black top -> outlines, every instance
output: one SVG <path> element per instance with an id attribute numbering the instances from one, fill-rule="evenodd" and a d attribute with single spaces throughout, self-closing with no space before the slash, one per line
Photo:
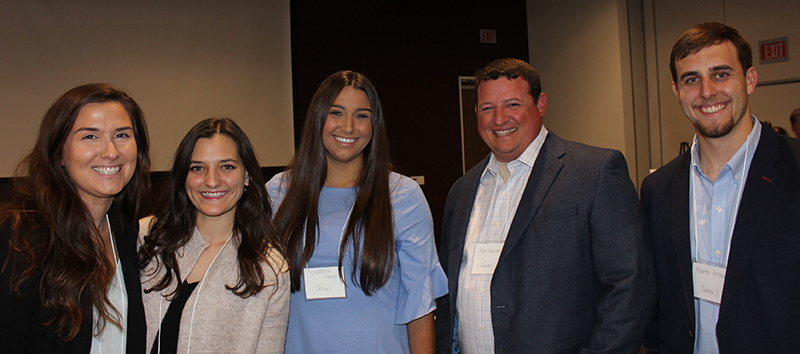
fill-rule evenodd
<path id="1" fill-rule="evenodd" d="M 65 341 L 55 331 L 53 325 L 46 325 L 53 317 L 51 310 L 44 307 L 39 296 L 40 274 L 33 276 L 22 289 L 23 297 L 19 298 L 10 294 L 8 274 L 0 271 L 0 349 L 3 354 L 24 353 L 90 353 L 93 324 L 93 312 L 91 306 L 85 302 L 81 304 L 81 311 L 86 315 L 77 336 L 72 341 Z M 127 316 L 127 346 L 126 350 L 127 354 L 145 353 L 145 317 L 142 303 L 136 242 L 138 230 L 138 222 L 123 216 L 115 201 L 107 213 L 120 260 L 129 304 Z M 5 261 L 8 253 L 10 235 L 7 230 L 0 230 L 0 268 Z"/>
<path id="2" fill-rule="evenodd" d="M 159 339 L 161 348 L 160 353 L 167 354 L 177 352 L 178 338 L 182 314 L 187 301 L 199 282 L 191 283 L 184 281 L 181 292 L 171 301 L 167 311 L 161 323 L 160 330 L 157 334 L 152 347 L 151 354 L 158 354 Z"/>

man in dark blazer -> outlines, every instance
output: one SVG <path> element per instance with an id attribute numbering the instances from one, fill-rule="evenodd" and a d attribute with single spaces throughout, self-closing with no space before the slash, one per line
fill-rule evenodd
<path id="1" fill-rule="evenodd" d="M 619 151 L 597 148 L 563 140 L 543 127 L 541 119 L 546 109 L 547 97 L 542 93 L 538 75 L 528 63 L 514 59 L 499 59 L 476 73 L 478 130 L 492 153 L 455 183 L 447 198 L 440 250 L 440 261 L 449 278 L 449 294 L 439 299 L 436 316 L 438 353 L 589 353 L 637 353 L 654 306 L 655 292 L 652 262 L 641 208 L 623 156 Z"/>
<path id="2" fill-rule="evenodd" d="M 692 148 L 646 178 L 642 186 L 642 202 L 649 221 L 659 289 L 658 308 L 646 340 L 647 351 L 665 353 L 798 353 L 800 347 L 800 141 L 777 134 L 750 114 L 749 100 L 757 81 L 750 45 L 735 29 L 719 23 L 704 23 L 687 30 L 673 46 L 671 62 L 673 89 L 685 114 L 694 125 L 696 133 Z M 718 274 L 717 281 L 711 280 L 703 274 Z"/>

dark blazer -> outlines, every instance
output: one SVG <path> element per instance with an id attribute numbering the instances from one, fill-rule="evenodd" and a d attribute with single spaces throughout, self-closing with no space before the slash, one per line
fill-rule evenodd
<path id="1" fill-rule="evenodd" d="M 716 330 L 720 353 L 795 353 L 800 351 L 800 141 L 776 134 L 771 128 L 762 125 L 762 132 L 746 181 L 731 243 L 727 269 Z M 649 221 L 659 289 L 659 303 L 656 317 L 648 333 L 646 346 L 652 350 L 659 349 L 661 353 L 693 353 L 695 321 L 689 223 L 689 204 L 690 152 L 686 152 L 646 178 L 642 186 L 642 201 Z"/>
<path id="2" fill-rule="evenodd" d="M 653 269 L 641 208 L 623 156 L 620 152 L 565 141 L 550 132 L 536 160 L 511 226 L 492 279 L 491 290 L 491 309 L 496 353 L 575 353 L 591 349 L 593 353 L 637 353 L 655 301 Z M 436 319 L 438 353 L 450 353 L 453 335 L 460 267 L 468 224 L 480 177 L 488 162 L 488 157 L 453 184 L 446 203 L 439 260 L 448 276 L 450 294 L 439 299 Z"/>
<path id="3" fill-rule="evenodd" d="M 81 306 L 82 313 L 87 314 L 78 334 L 74 339 L 68 342 L 59 337 L 52 327 L 45 324 L 52 319 L 52 312 L 43 306 L 39 297 L 39 282 L 42 276 L 36 275 L 23 290 L 24 297 L 20 299 L 12 296 L 9 290 L 8 274 L 3 271 L 0 275 L 0 337 L 0 352 L 8 354 L 13 353 L 89 353 L 92 339 L 92 309 L 88 306 Z M 127 327 L 127 353 L 145 353 L 145 320 L 141 296 L 141 291 L 136 243 L 138 231 L 138 223 L 122 215 L 115 202 L 108 212 L 109 220 L 121 262 L 128 299 Z M 8 254 L 9 244 L 8 230 L 4 230 L 0 236 L 0 265 L 4 264 Z"/>

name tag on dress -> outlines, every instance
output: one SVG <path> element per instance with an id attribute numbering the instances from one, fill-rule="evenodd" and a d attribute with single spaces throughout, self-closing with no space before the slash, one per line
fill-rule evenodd
<path id="1" fill-rule="evenodd" d="M 722 292 L 724 284 L 726 269 L 724 268 L 694 262 L 693 266 L 694 292 L 694 296 L 700 299 L 708 301 L 713 303 L 719 305 L 721 301 Z"/>
<path id="2" fill-rule="evenodd" d="M 487 243 L 483 244 L 475 244 L 474 258 L 471 274 L 493 274 L 497 264 L 504 244 L 502 243 Z"/>
<path id="3" fill-rule="evenodd" d="M 306 300 L 341 298 L 346 298 L 345 284 L 339 276 L 339 271 L 337 266 L 326 267 L 304 268 L 304 280 Z"/>

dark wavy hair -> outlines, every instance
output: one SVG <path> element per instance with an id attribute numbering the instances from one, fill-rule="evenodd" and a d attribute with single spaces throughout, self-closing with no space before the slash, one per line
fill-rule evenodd
<path id="1" fill-rule="evenodd" d="M 338 264 L 342 280 L 344 276 L 341 271 L 348 245 L 353 244 L 353 271 L 350 278 L 368 295 L 382 287 L 390 277 L 394 260 L 394 235 L 389 180 L 391 168 L 385 124 L 381 104 L 374 86 L 365 75 L 351 71 L 339 71 L 325 79 L 316 92 L 308 109 L 299 147 L 287 171 L 288 180 L 284 199 L 273 220 L 286 246 L 291 275 L 293 292 L 299 290 L 301 272 L 313 255 L 317 240 L 319 196 L 327 175 L 326 151 L 322 141 L 322 131 L 331 106 L 341 91 L 348 85 L 365 92 L 371 106 L 372 136 L 362 155 L 364 160 L 357 181 L 358 190 L 352 212 L 340 245 Z M 360 268 L 360 275 L 356 270 Z"/>
<path id="2" fill-rule="evenodd" d="M 736 49 L 738 58 L 742 67 L 745 72 L 752 66 L 752 50 L 748 41 L 743 37 L 739 33 L 736 29 L 718 22 L 709 22 L 696 25 L 683 33 L 673 46 L 670 58 L 670 69 L 673 82 L 678 83 L 676 67 L 676 62 L 707 47 L 714 45 L 721 44 L 727 41 L 732 43 Z"/>
<path id="3" fill-rule="evenodd" d="M 209 118 L 198 123 L 185 135 L 176 152 L 168 180 L 167 192 L 162 198 L 149 234 L 139 252 L 141 270 L 151 262 L 157 262 L 153 275 L 163 266 L 166 270 L 163 277 L 150 289 L 144 289 L 145 292 L 159 291 L 168 287 L 174 279 L 177 283 L 176 290 L 166 296 L 173 297 L 180 293 L 182 286 L 179 266 L 175 254 L 190 240 L 196 226 L 197 210 L 189 198 L 185 187 L 193 150 L 199 139 L 222 135 L 231 139 L 235 145 L 243 166 L 248 174 L 250 183 L 237 203 L 235 214 L 234 233 L 241 235 L 237 253 L 239 269 L 238 283 L 232 286 L 226 284 L 226 288 L 242 298 L 257 294 L 266 286 L 262 266 L 262 261 L 270 267 L 276 275 L 280 270 L 280 265 L 272 265 L 268 259 L 269 248 L 274 248 L 283 256 L 284 252 L 271 222 L 272 213 L 264 179 L 257 159 L 249 139 L 236 123 L 228 118 Z"/>
<path id="4" fill-rule="evenodd" d="M 542 91 L 541 87 L 541 83 L 539 75 L 531 65 L 524 61 L 512 58 L 496 59 L 491 62 L 485 67 L 476 71 L 475 76 L 475 92 L 477 97 L 478 88 L 482 82 L 490 80 L 495 80 L 503 76 L 509 79 L 515 79 L 520 77 L 529 83 L 529 92 L 534 99 L 534 103 L 538 103 L 538 99 Z"/>
<path id="5" fill-rule="evenodd" d="M 2 228 L 10 231 L 9 253 L 2 272 L 9 271 L 11 292 L 20 297 L 25 283 L 41 273 L 40 296 L 43 306 L 53 311 L 54 317 L 47 325 L 54 324 L 57 332 L 67 341 L 75 338 L 85 317 L 92 317 L 92 307 L 99 310 L 101 328 L 108 322 L 120 325 L 111 313 L 115 311 L 106 295 L 115 267 L 106 257 L 99 233 L 73 182 L 62 165 L 64 146 L 79 113 L 85 105 L 95 103 L 118 103 L 123 106 L 131 120 L 137 151 L 136 169 L 130 181 L 114 199 L 127 216 L 139 217 L 139 206 L 137 202 L 149 193 L 150 184 L 149 175 L 150 166 L 148 133 L 143 114 L 137 103 L 125 92 L 108 84 L 94 83 L 76 87 L 63 94 L 47 111 L 40 126 L 35 146 L 16 168 L 14 180 L 15 193 L 11 202 L 3 207 L 0 221 Z"/>

